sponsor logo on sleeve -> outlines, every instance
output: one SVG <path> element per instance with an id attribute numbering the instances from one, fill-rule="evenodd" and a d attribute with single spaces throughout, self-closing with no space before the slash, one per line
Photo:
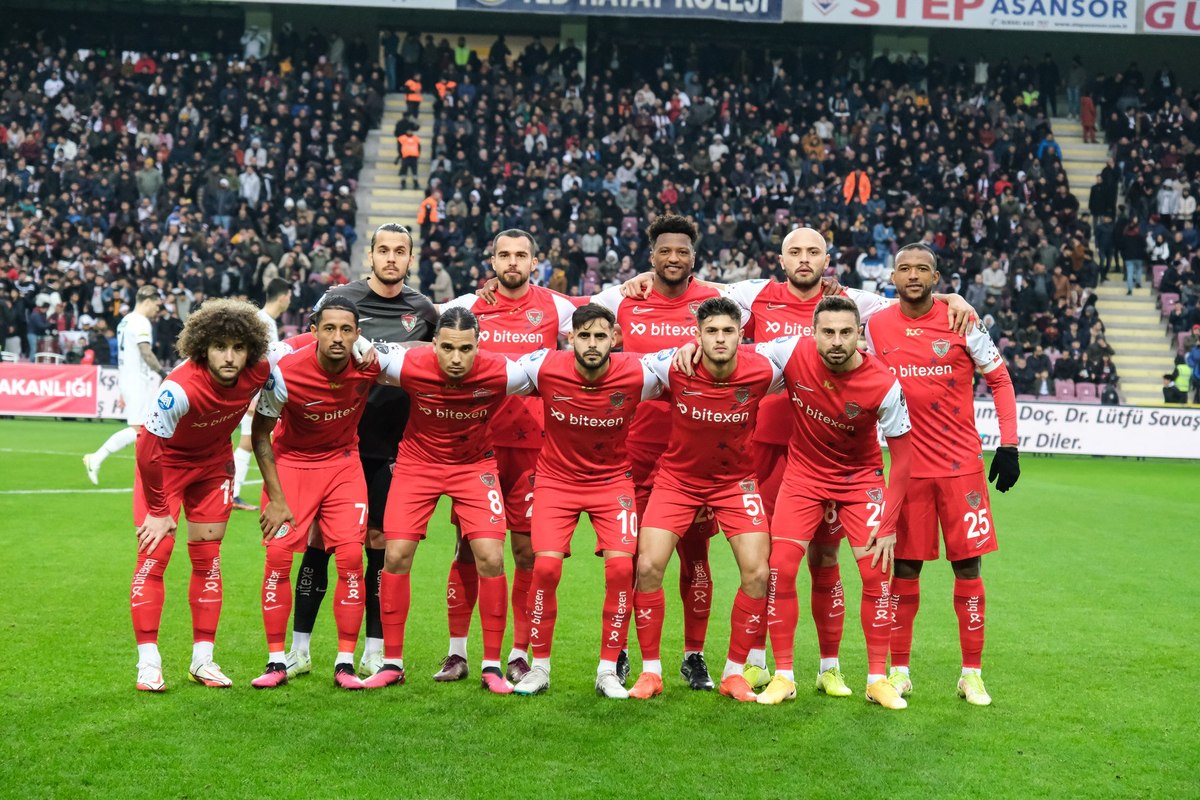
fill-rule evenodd
<path id="1" fill-rule="evenodd" d="M 171 409 L 175 404 L 175 399 L 172 393 L 169 389 L 164 389 L 158 397 L 157 404 L 159 408 L 165 411 Z"/>

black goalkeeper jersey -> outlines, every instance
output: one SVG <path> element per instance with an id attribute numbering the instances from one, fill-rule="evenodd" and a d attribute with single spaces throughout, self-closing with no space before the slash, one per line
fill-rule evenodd
<path id="1" fill-rule="evenodd" d="M 399 296 L 391 298 L 382 297 L 374 292 L 365 278 L 330 289 L 316 306 L 320 307 L 326 297 L 334 295 L 351 300 L 359 310 L 359 323 L 363 334 L 374 342 L 431 341 L 438 315 L 429 298 L 405 285 Z M 358 426 L 360 457 L 372 459 L 394 459 L 407 422 L 409 411 L 409 397 L 405 391 L 397 387 L 374 385 L 370 392 L 366 408 Z"/>

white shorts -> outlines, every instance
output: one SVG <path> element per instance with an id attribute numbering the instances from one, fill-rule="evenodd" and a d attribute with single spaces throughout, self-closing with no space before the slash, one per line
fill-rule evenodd
<path id="1" fill-rule="evenodd" d="M 146 380 L 137 380 L 121 379 L 119 383 L 120 391 L 125 408 L 126 421 L 128 425 L 137 427 L 144 426 L 148 416 L 150 404 L 156 397 L 158 385 L 162 382 L 156 375 Z"/>

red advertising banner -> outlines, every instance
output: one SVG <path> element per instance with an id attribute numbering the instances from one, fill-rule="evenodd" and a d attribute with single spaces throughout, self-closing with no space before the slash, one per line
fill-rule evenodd
<path id="1" fill-rule="evenodd" d="M 36 416 L 93 417 L 98 415 L 99 368 L 92 366 L 0 363 L 0 414 Z"/>

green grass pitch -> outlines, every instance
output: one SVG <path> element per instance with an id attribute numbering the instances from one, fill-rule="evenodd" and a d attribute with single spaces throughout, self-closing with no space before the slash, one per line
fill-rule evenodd
<path id="1" fill-rule="evenodd" d="M 345 693 L 332 688 L 333 616 L 324 608 L 314 636 L 315 673 L 274 692 L 256 692 L 247 685 L 266 662 L 258 599 L 263 556 L 254 514 L 234 512 L 223 551 L 226 596 L 216 658 L 236 684 L 230 691 L 207 690 L 185 680 L 190 653 L 186 550 L 178 549 L 170 566 L 161 645 L 169 692 L 155 697 L 134 692 L 134 648 L 127 597 L 135 550 L 130 514 L 132 448 L 105 463 L 98 492 L 88 482 L 79 459 L 116 429 L 115 423 L 0 420 L 0 797 L 552 797 L 931 798 L 1196 797 L 1196 705 L 1187 681 L 1197 648 L 1199 462 L 1029 457 L 1017 489 L 993 499 L 1002 550 L 985 561 L 989 621 L 984 674 L 995 703 L 989 708 L 970 708 L 954 694 L 959 651 L 946 563 L 926 568 L 913 659 L 916 690 L 905 712 L 887 712 L 861 699 L 866 660 L 856 614 L 848 614 L 841 662 L 857 696 L 838 700 L 815 695 L 807 682 L 816 665 L 815 637 L 805 612 L 797 640 L 797 664 L 803 671 L 799 700 L 778 707 L 740 706 L 713 693 L 689 692 L 674 671 L 681 648 L 681 626 L 672 566 L 664 647 L 666 693 L 652 703 L 603 701 L 592 694 L 602 594 L 602 563 L 589 555 L 591 528 L 581 528 L 560 591 L 552 689 L 540 698 L 490 697 L 478 686 L 478 620 L 471 639 L 472 679 L 445 686 L 429 680 L 445 650 L 444 580 L 453 542 L 442 513 L 416 558 L 407 651 L 408 685 L 379 692 Z M 727 545 L 714 538 L 713 565 L 717 594 L 707 650 L 714 671 L 722 665 L 736 573 Z M 857 597 L 858 575 L 846 561 L 847 596 Z M 801 597 L 807 597 L 807 570 L 801 569 Z"/>

